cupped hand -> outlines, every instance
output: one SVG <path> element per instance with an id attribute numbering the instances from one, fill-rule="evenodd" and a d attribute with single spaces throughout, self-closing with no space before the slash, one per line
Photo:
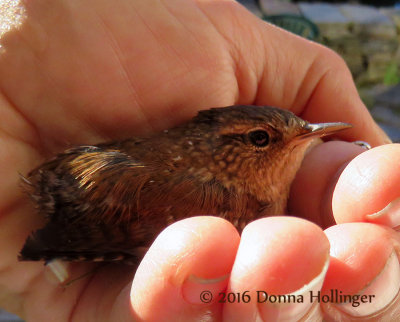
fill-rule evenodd
<path id="1" fill-rule="evenodd" d="M 250 320 L 286 317 L 291 319 L 367 315 L 386 308 L 381 314 L 395 314 L 397 306 L 391 303 L 394 296 L 376 294 L 382 301 L 362 306 L 358 312 L 332 302 L 312 304 L 306 297 L 301 305 L 272 305 L 261 291 L 274 295 L 323 290 L 321 294 L 335 288 L 356 295 L 374 280 L 386 286 L 385 271 L 394 272 L 397 266 L 398 237 L 394 231 L 374 224 L 354 223 L 333 226 L 324 233 L 317 225 L 303 219 L 288 217 L 265 218 L 250 224 L 240 236 L 230 223 L 214 217 L 196 217 L 171 225 L 155 241 L 136 272 L 131 267 L 115 264 L 103 267 L 63 289 L 52 281 L 42 263 L 18 262 L 17 255 L 27 235 L 43 222 L 19 187 L 19 173 L 25 174 L 46 158 L 73 144 L 91 144 L 168 128 L 193 116 L 199 109 L 237 104 L 273 105 L 289 109 L 311 122 L 342 121 L 352 123 L 354 128 L 340 134 L 340 138 L 349 141 L 364 140 L 376 146 L 389 141 L 374 122 L 359 98 L 350 74 L 342 60 L 330 50 L 260 21 L 235 2 L 228 0 L 189 0 L 160 1 L 146 0 L 91 1 L 35 0 L 21 3 L 23 14 L 19 25 L 14 25 L 0 38 L 0 106 L 1 122 L 0 159 L 1 164 L 0 239 L 0 304 L 31 321 L 54 320 L 147 320 Z M 289 207 L 292 213 L 326 227 L 336 222 L 377 221 L 391 228 L 394 221 L 381 221 L 391 215 L 384 212 L 372 215 L 397 198 L 395 169 L 391 168 L 400 151 L 395 144 L 365 152 L 353 143 L 331 142 L 318 146 L 308 154 L 293 186 Z M 92 265 L 80 263 L 68 267 L 71 276 L 80 276 L 92 269 Z M 356 157 L 339 177 L 345 165 Z"/>

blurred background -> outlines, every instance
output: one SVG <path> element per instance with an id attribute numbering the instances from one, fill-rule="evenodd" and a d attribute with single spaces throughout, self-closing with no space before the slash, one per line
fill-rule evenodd
<path id="1" fill-rule="evenodd" d="M 364 0 L 342 1 L 328 0 L 324 1 L 268 0 L 238 0 L 256 15 L 263 19 L 297 34 L 330 47 L 343 57 L 351 71 L 361 97 L 373 116 L 394 141 L 400 142 L 400 0 Z"/>

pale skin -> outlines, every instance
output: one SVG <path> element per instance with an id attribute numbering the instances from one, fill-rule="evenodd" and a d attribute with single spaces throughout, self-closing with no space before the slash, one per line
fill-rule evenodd
<path id="1" fill-rule="evenodd" d="M 24 174 L 53 154 L 75 144 L 90 144 L 168 128 L 193 116 L 198 109 L 237 104 L 273 105 L 289 109 L 311 122 L 340 121 L 352 123 L 354 128 L 339 135 L 345 141 L 364 140 L 375 146 L 389 143 L 388 139 L 374 122 L 359 98 L 349 72 L 343 61 L 331 51 L 264 23 L 231 0 L 185 0 L 163 1 L 120 0 L 72 1 L 26 0 L 26 19 L 19 28 L 13 28 L 1 38 L 0 65 L 0 113 L 1 117 L 0 156 L 1 167 L 0 204 L 0 305 L 30 321 L 129 321 L 133 320 L 162 321 L 208 319 L 218 321 L 266 319 L 271 312 L 253 301 L 249 304 L 197 303 L 200 287 L 192 285 L 188 277 L 194 275 L 203 279 L 220 279 L 213 289 L 221 292 L 229 285 L 229 291 L 264 290 L 278 294 L 293 293 L 321 273 L 330 252 L 335 255 L 326 278 L 326 288 L 340 288 L 350 294 L 357 293 L 378 276 L 394 250 L 398 248 L 399 238 L 388 221 L 382 226 L 364 223 L 367 215 L 378 211 L 400 195 L 399 145 L 389 145 L 368 151 L 347 166 L 335 189 L 339 174 L 347 163 L 365 150 L 351 143 L 333 142 L 319 145 L 309 153 L 294 183 L 289 203 L 291 212 L 310 221 L 289 217 L 263 219 L 248 225 L 241 237 L 229 222 L 214 217 L 197 217 L 174 224 L 162 233 L 146 255 L 136 274 L 131 266 L 109 265 L 63 289 L 50 280 L 43 263 L 17 262 L 17 255 L 27 235 L 43 222 L 19 187 L 19 173 Z M 70 273 L 79 276 L 93 268 L 92 264 L 73 264 Z M 319 320 L 323 314 L 335 314 L 323 306 L 307 314 Z M 398 314 L 397 301 L 375 318 Z M 337 265 L 337 259 L 343 259 L 349 270 Z M 322 230 L 336 221 L 336 225 L 326 232 Z"/>

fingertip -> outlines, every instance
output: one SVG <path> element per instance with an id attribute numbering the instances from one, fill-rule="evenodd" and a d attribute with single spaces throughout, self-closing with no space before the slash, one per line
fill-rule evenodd
<path id="1" fill-rule="evenodd" d="M 336 185 L 333 195 L 332 202 L 332 207 L 336 222 L 341 223 L 359 221 L 366 221 L 391 225 L 396 226 L 400 224 L 400 218 L 387 217 L 385 213 L 380 216 L 367 216 L 378 212 L 385 208 L 388 204 L 400 197 L 400 171 L 398 159 L 400 160 L 400 144 L 389 144 L 374 148 L 363 153 L 355 158 L 349 163 L 341 174 Z"/>
<path id="2" fill-rule="evenodd" d="M 391 236 L 383 229 L 379 226 L 367 223 L 347 223 L 333 226 L 324 231 L 331 245 L 330 255 L 340 261 L 332 261 L 327 276 L 324 288 L 339 287 L 348 292 L 356 292 L 363 288 L 369 281 L 381 271 L 387 260 L 393 250 L 393 246 L 391 240 Z M 345 270 L 346 266 L 349 269 Z"/>
<path id="3" fill-rule="evenodd" d="M 254 319 L 254 311 L 258 312 L 261 318 L 267 321 L 278 320 L 300 320 L 312 305 L 309 301 L 302 303 L 291 302 L 284 304 L 269 302 L 268 298 L 278 298 L 290 294 L 294 296 L 306 296 L 310 289 L 320 289 L 326 272 L 327 264 L 329 260 L 329 242 L 321 229 L 316 225 L 303 219 L 292 217 L 271 217 L 259 219 L 251 223 L 244 229 L 233 269 L 227 294 L 241 294 L 248 295 L 248 302 L 237 300 L 224 308 L 224 319 L 231 320 L 244 321 Z"/>
<path id="4" fill-rule="evenodd" d="M 212 291 L 212 297 L 216 298 L 215 294 L 227 287 L 229 274 L 232 268 L 240 238 L 238 233 L 234 226 L 224 219 L 208 216 L 202 216 L 185 219 L 175 223 L 166 228 L 157 238 L 147 253 L 139 267 L 134 278 L 131 291 L 131 303 L 137 315 L 144 319 L 155 319 L 161 317 L 173 317 L 177 310 L 182 311 L 185 318 L 191 319 L 207 310 L 219 315 L 220 305 L 214 301 L 202 301 L 201 295 L 203 291 Z"/>
<path id="5" fill-rule="evenodd" d="M 292 217 L 283 217 L 277 216 L 275 217 L 263 218 L 250 223 L 244 230 L 232 274 L 238 274 L 237 267 L 242 271 L 251 265 L 254 269 L 262 271 L 262 275 L 265 279 L 262 283 L 272 292 L 289 293 L 299 288 L 311 280 L 320 273 L 322 268 L 326 262 L 329 251 L 329 243 L 321 228 L 309 221 L 300 218 Z M 304 251 L 309 250 L 311 245 L 313 246 L 312 251 Z M 280 277 L 274 279 L 270 276 Z M 252 272 L 257 276 L 256 271 Z M 268 253 L 264 252 L 267 248 Z"/>
<path id="6" fill-rule="evenodd" d="M 323 287 L 322 292 L 328 300 L 323 302 L 324 310 L 330 316 L 341 316 L 344 312 L 353 316 L 362 316 L 373 315 L 389 306 L 398 294 L 400 285 L 400 269 L 398 257 L 394 248 L 394 242 L 398 243 L 392 232 L 381 226 L 365 223 L 348 223 L 330 227 L 325 232 L 331 244 L 331 263 Z"/>

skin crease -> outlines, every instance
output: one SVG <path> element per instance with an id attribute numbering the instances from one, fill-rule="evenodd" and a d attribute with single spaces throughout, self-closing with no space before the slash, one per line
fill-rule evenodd
<path id="1" fill-rule="evenodd" d="M 26 0 L 26 21 L 17 29 L 12 29 L 2 37 L 0 56 L 0 115 L 1 119 L 0 172 L 0 305 L 23 316 L 27 321 L 66 320 L 122 321 L 139 320 L 231 320 L 234 315 L 250 321 L 263 312 L 254 305 L 190 304 L 190 275 L 211 279 L 232 274 L 216 290 L 224 290 L 230 282 L 230 291 L 242 291 L 250 284 L 259 289 L 271 288 L 278 292 L 291 292 L 313 279 L 321 270 L 331 248 L 335 248 L 335 239 L 307 220 L 284 217 L 268 218 L 249 225 L 241 238 L 231 224 L 219 218 L 196 217 L 179 222 L 167 228 L 158 238 L 142 262 L 135 277 L 131 267 L 109 265 L 65 288 L 59 287 L 49 280 L 42 263 L 18 263 L 16 257 L 27 235 L 43 223 L 20 188 L 18 172 L 26 173 L 49 156 L 74 144 L 89 144 L 164 129 L 190 118 L 201 108 L 239 104 L 273 105 L 288 109 L 311 122 L 344 121 L 354 124 L 354 129 L 340 133 L 340 138 L 348 141 L 362 139 L 376 146 L 389 141 L 372 120 L 359 98 L 349 72 L 342 60 L 328 49 L 290 34 L 260 21 L 235 2 L 228 0 L 190 0 L 158 1 L 121 0 L 72 1 Z M 290 198 L 291 212 L 317 222 L 329 207 L 322 203 L 330 201 L 338 171 L 363 150 L 350 143 L 321 145 L 309 153 L 293 185 L 305 186 Z M 391 229 L 362 224 L 349 235 L 347 227 L 343 230 L 351 241 L 387 237 L 373 248 L 353 247 L 351 253 L 337 253 L 336 261 L 351 256 L 359 265 L 359 274 L 350 280 L 359 288 L 371 281 L 383 268 L 398 238 Z M 400 169 L 387 166 L 392 158 L 399 158 L 400 150 L 390 144 L 385 151 L 375 150 L 368 152 L 376 158 L 377 175 L 387 174 Z M 359 201 L 342 185 L 333 199 L 353 205 Z M 71 276 L 79 276 L 93 269 L 93 264 L 71 264 Z M 348 182 L 371 166 L 361 162 L 355 167 L 359 173 L 345 172 L 340 180 Z M 327 277 L 327 285 L 334 287 L 341 277 L 332 267 Z M 378 187 L 370 187 L 368 198 L 377 199 Z M 346 209 L 340 209 L 341 221 L 346 221 Z M 309 164 L 327 169 L 317 173 Z M 280 249 L 270 258 L 268 249 Z M 369 259 L 374 259 L 374 265 L 361 265 Z M 264 276 L 264 267 L 275 273 Z M 390 159 L 378 157 L 381 153 L 390 155 Z M 396 314 L 397 305 L 392 305 L 392 316 Z M 339 236 L 342 228 L 338 224 L 335 228 Z M 278 269 L 286 262 L 286 270 Z M 304 256 L 304 249 L 309 249 L 308 256 Z"/>

